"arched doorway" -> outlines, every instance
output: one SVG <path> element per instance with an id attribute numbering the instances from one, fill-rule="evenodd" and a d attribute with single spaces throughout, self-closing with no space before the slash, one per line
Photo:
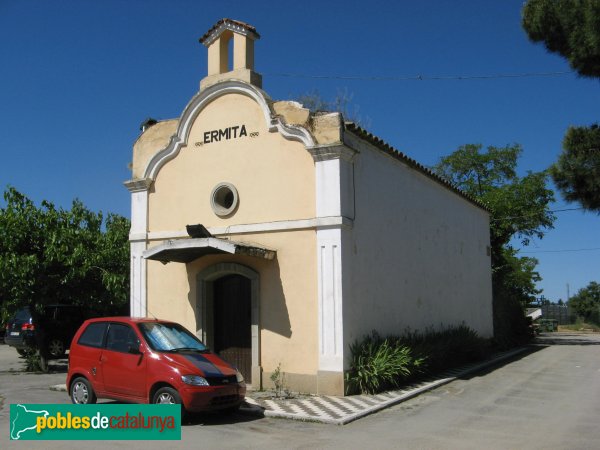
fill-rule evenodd
<path id="1" fill-rule="evenodd" d="M 197 275 L 197 301 L 196 306 L 197 334 L 210 348 L 239 369 L 248 384 L 253 384 L 260 388 L 260 375 L 259 292 L 259 276 L 257 272 L 243 265 L 235 263 L 221 263 L 206 268 Z"/>
<path id="2" fill-rule="evenodd" d="M 217 279 L 213 283 L 213 351 L 238 368 L 246 380 L 251 380 L 252 351 L 251 338 L 251 280 L 239 274 L 230 274 Z"/>

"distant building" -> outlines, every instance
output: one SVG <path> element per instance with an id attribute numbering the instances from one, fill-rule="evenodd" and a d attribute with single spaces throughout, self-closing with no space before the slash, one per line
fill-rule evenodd
<path id="1" fill-rule="evenodd" d="M 152 316 L 178 321 L 196 332 L 212 349 L 238 366 L 253 387 L 269 385 L 269 376 L 280 364 L 291 390 L 343 395 L 350 344 L 375 329 L 382 335 L 465 323 L 486 338 L 492 336 L 492 304 L 488 212 L 477 202 L 444 181 L 423 166 L 352 123 L 345 123 L 340 113 L 312 113 L 294 101 L 272 101 L 262 89 L 261 76 L 254 71 L 254 43 L 260 37 L 253 26 L 223 18 L 200 39 L 208 49 L 208 73 L 179 118 L 148 125 L 133 146 L 132 180 L 126 182 L 132 198 L 131 261 L 131 315 Z"/>

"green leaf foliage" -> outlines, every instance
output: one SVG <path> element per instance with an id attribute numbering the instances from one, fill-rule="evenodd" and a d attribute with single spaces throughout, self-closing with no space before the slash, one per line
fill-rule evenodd
<path id="1" fill-rule="evenodd" d="M 523 17 L 522 24 L 530 39 L 535 42 L 543 42 L 548 50 L 559 54 L 568 60 L 571 66 L 582 76 L 600 78 L 600 0 L 528 0 L 523 7 Z M 600 131 L 597 124 L 590 127 L 573 127 L 568 130 L 563 141 L 563 151 L 558 160 L 550 169 L 553 179 L 566 200 L 570 202 L 578 202 L 586 209 L 600 213 Z"/>
<path id="2" fill-rule="evenodd" d="M 522 16 L 522 25 L 532 42 L 542 42 L 550 52 L 558 53 L 569 61 L 571 67 L 577 71 L 580 75 L 590 77 L 600 77 L 600 2 L 596 0 L 528 0 L 523 7 Z"/>
<path id="3" fill-rule="evenodd" d="M 4 321 L 16 310 L 24 306 L 40 307 L 45 304 L 59 303 L 81 305 L 100 314 L 123 313 L 126 309 L 129 292 L 129 247 L 128 242 L 129 220 L 111 213 L 103 220 L 103 214 L 90 211 L 78 200 L 73 201 L 70 211 L 58 207 L 44 200 L 39 207 L 14 188 L 8 187 L 4 194 L 5 205 L 0 211 L 0 311 Z"/>
<path id="4" fill-rule="evenodd" d="M 554 199 L 553 191 L 546 187 L 547 176 L 545 172 L 529 172 L 523 177 L 518 176 L 516 171 L 518 157 L 523 152 L 519 144 L 503 147 L 489 146 L 486 151 L 482 151 L 482 144 L 468 144 L 460 147 L 450 155 L 442 158 L 434 168 L 436 173 L 487 206 L 491 213 L 491 240 L 493 262 L 502 257 L 503 248 L 514 237 L 521 239 L 523 245 L 527 245 L 533 237 L 542 238 L 546 230 L 551 229 L 555 217 L 549 210 L 548 206 Z"/>
<path id="5" fill-rule="evenodd" d="M 570 298 L 568 303 L 569 307 L 573 309 L 577 315 L 585 320 L 600 326 L 600 284 L 596 282 L 590 282 L 588 286 L 579 290 L 574 296 Z"/>
<path id="6" fill-rule="evenodd" d="M 370 335 L 366 336 L 360 341 L 354 342 L 350 347 L 351 358 L 350 369 L 346 375 L 348 393 L 356 392 L 373 394 L 384 390 L 398 387 L 408 378 L 418 372 L 423 360 L 422 358 L 414 358 L 411 354 L 411 350 L 406 346 L 400 344 L 397 338 L 383 338 L 374 332 Z"/>
<path id="7" fill-rule="evenodd" d="M 490 347 L 488 341 L 478 336 L 476 332 L 465 326 L 461 325 L 422 333 L 410 333 L 400 336 L 390 336 L 383 338 L 375 331 L 350 346 L 351 359 L 350 368 L 346 375 L 348 393 L 366 393 L 373 394 L 389 389 L 395 389 L 410 381 L 467 363 L 482 359 L 489 354 Z"/>
<path id="8" fill-rule="evenodd" d="M 597 123 L 589 127 L 569 127 L 563 141 L 563 150 L 558 160 L 550 169 L 551 176 L 565 199 L 570 202 L 578 202 L 586 209 L 600 213 L 600 128 Z"/>

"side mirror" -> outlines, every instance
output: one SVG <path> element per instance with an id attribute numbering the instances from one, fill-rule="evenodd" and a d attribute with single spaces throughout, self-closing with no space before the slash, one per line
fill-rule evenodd
<path id="1" fill-rule="evenodd" d="M 131 354 L 138 355 L 142 354 L 139 343 L 135 344 L 129 344 L 128 347 L 128 353 Z"/>

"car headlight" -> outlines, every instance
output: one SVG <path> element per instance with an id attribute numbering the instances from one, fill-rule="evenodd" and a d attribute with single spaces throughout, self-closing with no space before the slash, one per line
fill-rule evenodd
<path id="1" fill-rule="evenodd" d="M 239 383 L 245 382 L 244 381 L 243 375 L 240 372 L 236 370 L 236 381 Z"/>
<path id="2" fill-rule="evenodd" d="M 187 384 L 197 386 L 209 386 L 209 384 L 207 380 L 203 377 L 195 375 L 183 375 L 181 378 L 184 383 Z"/>

